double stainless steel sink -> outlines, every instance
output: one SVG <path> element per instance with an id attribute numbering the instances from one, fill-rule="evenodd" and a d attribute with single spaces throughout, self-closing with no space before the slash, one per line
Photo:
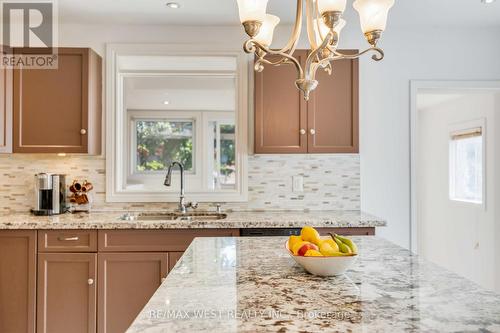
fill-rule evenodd
<path id="1" fill-rule="evenodd" d="M 134 214 L 128 213 L 121 216 L 120 219 L 126 221 L 165 221 L 182 220 L 186 221 L 203 220 L 221 220 L 227 218 L 227 214 L 223 213 L 209 212 L 190 212 L 186 213 L 164 212 L 155 212 L 153 213 L 142 213 Z"/>

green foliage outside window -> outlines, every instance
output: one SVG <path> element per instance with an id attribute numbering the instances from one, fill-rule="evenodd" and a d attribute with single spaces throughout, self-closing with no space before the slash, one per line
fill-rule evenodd
<path id="1" fill-rule="evenodd" d="M 235 125 L 220 125 L 221 143 L 220 141 L 221 157 L 221 166 L 220 171 L 222 175 L 227 176 L 230 174 L 235 172 L 235 142 L 234 138 L 235 130 Z"/>
<path id="2" fill-rule="evenodd" d="M 186 170 L 192 170 L 193 166 L 193 123 L 189 121 L 136 121 L 137 137 L 137 171 L 161 171 L 166 170 L 169 164 L 173 161 L 178 161 L 184 164 Z"/>

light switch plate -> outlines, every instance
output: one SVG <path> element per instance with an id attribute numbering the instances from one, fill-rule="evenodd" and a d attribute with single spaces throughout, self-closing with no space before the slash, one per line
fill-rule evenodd
<path id="1" fill-rule="evenodd" d="M 292 191 L 295 192 L 303 192 L 304 190 L 303 180 L 303 176 L 293 176 L 292 179 Z"/>

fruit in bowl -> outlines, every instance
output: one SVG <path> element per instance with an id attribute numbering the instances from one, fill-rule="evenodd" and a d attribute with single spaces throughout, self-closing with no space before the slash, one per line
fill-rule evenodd
<path id="1" fill-rule="evenodd" d="M 357 245 L 349 238 L 335 234 L 331 234 L 327 237 L 321 237 L 317 231 L 313 227 L 307 226 L 302 228 L 300 236 L 291 235 L 285 246 L 288 252 L 295 261 L 307 271 L 313 275 L 326 276 L 333 276 L 342 274 L 356 261 L 358 250 Z"/>

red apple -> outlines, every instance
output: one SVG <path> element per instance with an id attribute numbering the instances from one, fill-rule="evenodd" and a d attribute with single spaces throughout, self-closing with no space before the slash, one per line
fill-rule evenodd
<path id="1" fill-rule="evenodd" d="M 301 256 L 305 256 L 305 254 L 308 250 L 312 249 L 313 250 L 319 251 L 319 247 L 312 243 L 307 243 L 303 245 L 302 245 L 297 252 L 298 255 Z"/>

